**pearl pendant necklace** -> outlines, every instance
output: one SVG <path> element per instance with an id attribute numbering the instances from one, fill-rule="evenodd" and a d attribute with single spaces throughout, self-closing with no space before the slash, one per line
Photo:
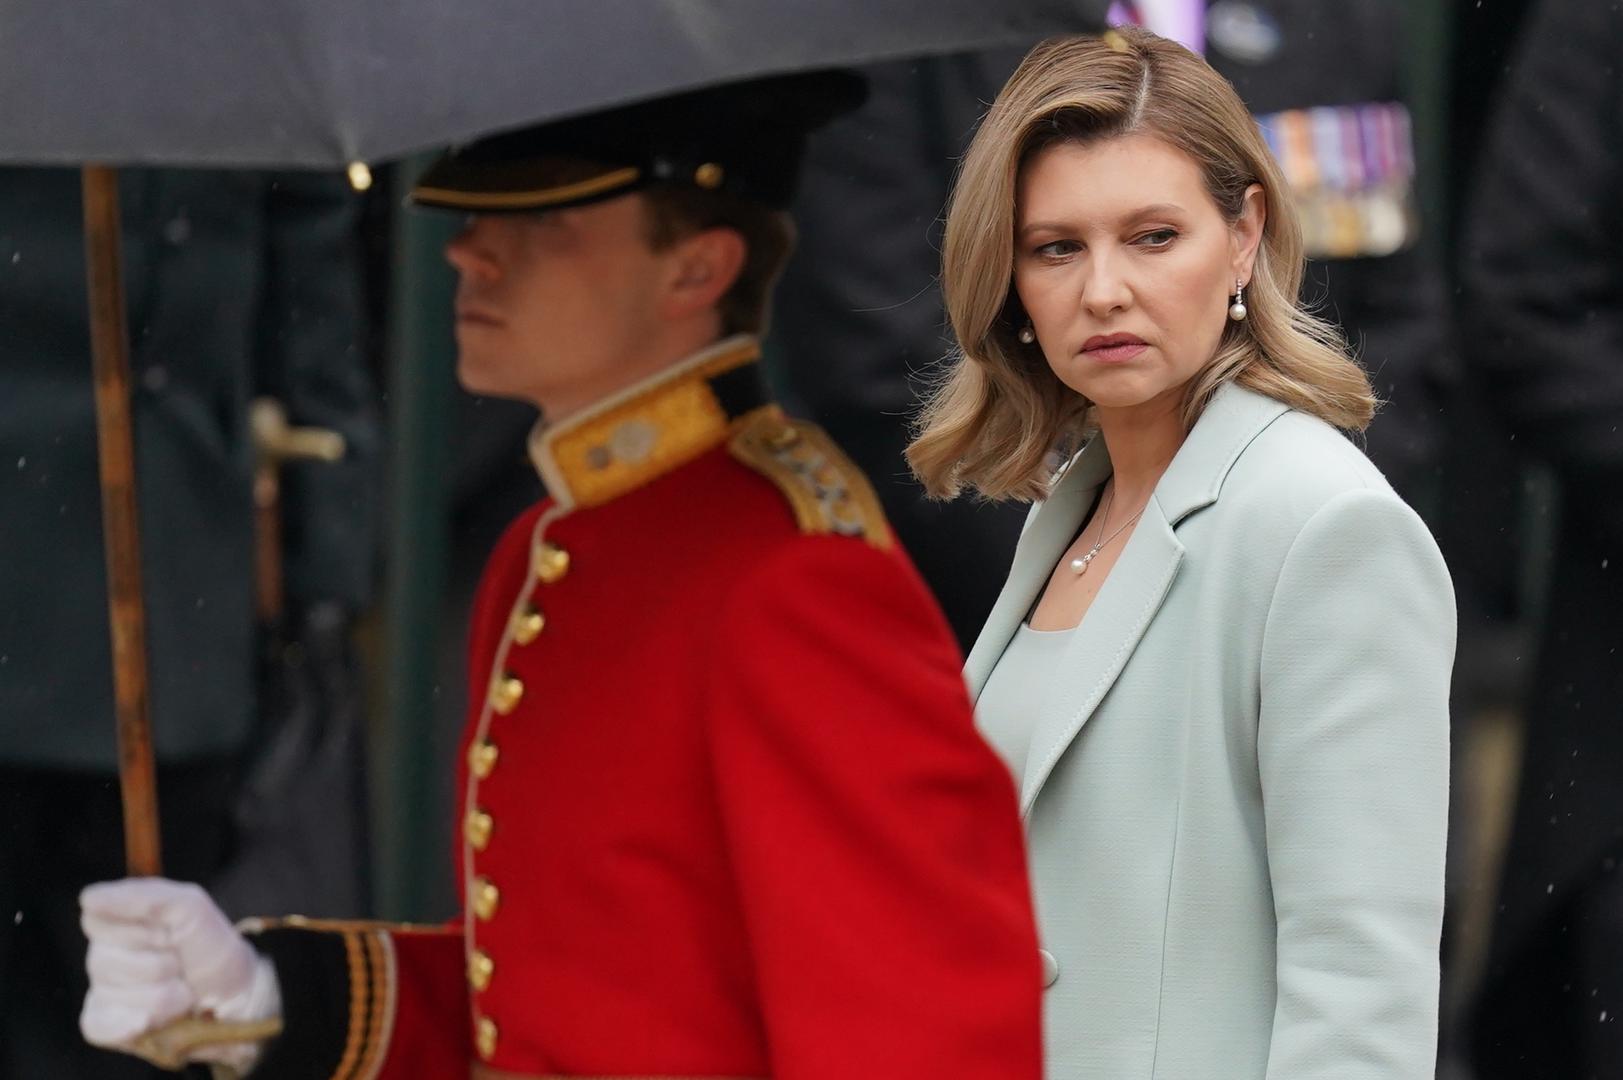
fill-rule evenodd
<path id="1" fill-rule="evenodd" d="M 1071 560 L 1069 564 L 1070 570 L 1078 576 L 1085 574 L 1094 558 L 1098 556 L 1103 547 L 1136 522 L 1142 515 L 1144 508 L 1142 508 L 1128 520 L 1107 536 L 1105 530 L 1114 495 L 1114 486 L 1107 496 L 1100 518 L 1100 539 L 1084 554 Z"/>
<path id="2" fill-rule="evenodd" d="M 1095 556 L 1100 552 L 1100 546 L 1096 545 L 1085 554 L 1077 558 L 1072 559 L 1070 563 L 1070 569 L 1078 575 L 1084 574 Z"/>

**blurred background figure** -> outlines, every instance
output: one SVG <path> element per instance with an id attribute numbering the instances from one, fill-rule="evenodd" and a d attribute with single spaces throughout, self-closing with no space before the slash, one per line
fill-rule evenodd
<path id="1" fill-rule="evenodd" d="M 379 433 L 375 394 L 362 348 L 360 249 L 356 198 L 339 177 L 127 170 L 121 184 L 153 717 L 166 872 L 219 885 L 235 914 L 286 908 L 360 915 L 368 905 L 362 844 L 361 703 L 348 626 L 368 602 L 374 570 Z M 78 171 L 0 169 L 0 589 L 0 1074 L 12 1080 L 156 1075 L 130 1059 L 86 1048 L 75 1022 L 86 984 L 76 896 L 82 885 L 124 873 Z M 278 400 L 288 423 L 322 428 L 343 438 L 340 461 L 297 461 L 300 447 L 262 413 L 257 447 L 249 403 L 262 394 Z M 260 507 L 267 562 L 256 575 L 255 482 L 266 496 L 279 486 L 280 504 Z"/>
<path id="2" fill-rule="evenodd" d="M 987 567 L 1007 567 L 1024 514 L 1014 506 L 927 503 L 901 457 L 920 382 L 949 347 L 937 288 L 939 224 L 955 163 L 984 110 L 1025 52 L 1020 48 L 867 68 L 873 89 L 868 106 L 811 139 L 808 176 L 796 213 L 800 242 L 776 305 L 768 352 L 791 396 L 833 435 L 873 478 L 898 533 L 941 601 L 962 643 L 972 642 L 998 590 Z M 1422 242 L 1417 209 L 1414 142 L 1404 83 L 1400 9 L 1386 0 L 1245 3 L 1234 0 L 1143 0 L 1115 5 L 1116 21 L 1141 24 L 1198 52 L 1234 84 L 1263 127 L 1301 203 L 1311 266 L 1305 292 L 1352 340 L 1387 406 L 1369 430 L 1368 453 L 1409 502 L 1427 509 L 1435 488 L 1440 432 L 1436 421 L 1439 387 L 1448 372 L 1446 295 L 1437 251 Z"/>
<path id="3" fill-rule="evenodd" d="M 1623 1077 L 1623 878 L 1617 871 L 1623 855 L 1623 239 L 1623 82 L 1623 8 L 1591 0 L 1539 0 L 1515 52 L 1479 166 L 1463 244 L 1465 354 L 1472 378 L 1488 397 L 1500 438 L 1554 479 L 1547 503 L 1538 507 L 1550 548 L 1523 552 L 1549 570 L 1533 679 L 1526 703 L 1524 752 L 1474 1039 L 1474 1065 L 1482 1079 Z"/>

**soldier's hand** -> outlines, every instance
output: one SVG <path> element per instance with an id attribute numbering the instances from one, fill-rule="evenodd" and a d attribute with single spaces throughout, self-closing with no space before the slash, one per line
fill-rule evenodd
<path id="1" fill-rule="evenodd" d="M 199 886 L 155 878 L 134 878 L 90 886 L 81 893 L 81 924 L 89 942 L 86 964 L 91 983 L 80 1018 L 81 1032 L 90 1044 L 139 1055 L 171 1069 L 187 1062 L 215 1063 L 243 1073 L 258 1059 L 262 1042 L 240 1037 L 256 1028 L 270 1030 L 281 1015 L 280 991 L 272 963 L 257 953 Z"/>

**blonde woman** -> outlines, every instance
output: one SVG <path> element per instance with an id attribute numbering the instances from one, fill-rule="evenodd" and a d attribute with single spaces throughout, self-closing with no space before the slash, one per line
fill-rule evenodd
<path id="1" fill-rule="evenodd" d="M 1149 34 L 1124 30 L 1099 39 L 1052 40 L 1031 52 L 992 106 L 965 159 L 947 220 L 943 289 L 961 353 L 925 408 L 910 461 L 931 492 L 1035 501 L 1006 584 L 966 666 L 982 730 L 1017 775 L 1043 943 L 1048 1076 L 1065 1080 L 1420 1080 L 1433 1074 L 1447 785 L 1447 703 L 1455 624 L 1451 582 L 1431 535 L 1344 433 L 1364 429 L 1376 405 L 1366 378 L 1335 334 L 1296 303 L 1303 264 L 1299 230 L 1280 172 L 1233 89 L 1191 52 Z M 1054 447 L 1082 447 L 1055 478 L 1049 465 Z"/>

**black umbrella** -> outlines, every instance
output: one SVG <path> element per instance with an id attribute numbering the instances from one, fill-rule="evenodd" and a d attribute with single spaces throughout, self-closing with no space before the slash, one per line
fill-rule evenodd
<path id="1" fill-rule="evenodd" d="M 0 100 L 6 102 L 0 159 L 23 163 L 101 162 L 239 166 L 336 166 L 389 159 L 502 128 L 750 75 L 1032 41 L 1048 33 L 1101 26 L 1105 0 L 469 0 L 214 0 L 203 4 L 140 0 L 100 0 L 90 7 L 53 0 L 9 0 L 0 11 Z"/>
<path id="2" fill-rule="evenodd" d="M 1047 34 L 1101 28 L 1107 0 L 468 0 L 222 0 L 193 4 L 148 0 L 100 0 L 90 7 L 55 0 L 8 0 L 0 9 L 0 162 L 26 164 L 98 162 L 145 165 L 326 167 L 381 160 L 527 123 L 753 75 L 1027 42 Z M 105 165 L 85 168 L 86 235 L 115 675 L 128 859 L 132 874 L 160 871 L 149 722 L 115 173 Z"/>

